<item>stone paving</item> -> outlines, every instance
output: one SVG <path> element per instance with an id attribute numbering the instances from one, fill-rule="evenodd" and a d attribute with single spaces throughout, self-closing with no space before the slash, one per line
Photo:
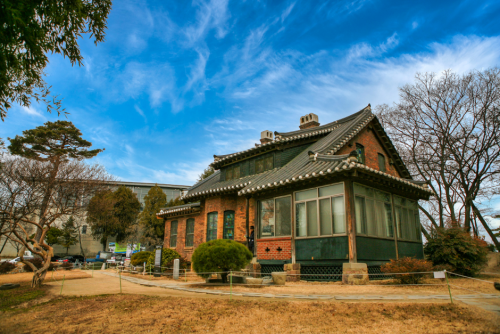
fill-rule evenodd
<path id="1" fill-rule="evenodd" d="M 345 301 L 380 300 L 425 300 L 434 299 L 443 300 L 450 299 L 450 295 L 315 295 L 279 294 L 235 292 L 231 295 L 238 296 L 287 299 L 310 300 L 330 300 L 332 299 Z M 133 277 L 123 276 L 120 279 L 145 286 L 152 286 L 189 292 L 202 293 L 214 295 L 229 295 L 230 293 L 226 291 L 191 288 L 185 286 L 181 286 L 177 283 L 167 284 L 160 282 L 150 281 Z M 494 312 L 500 316 L 500 306 L 489 304 L 480 300 L 485 299 L 500 299 L 500 294 L 474 294 L 472 295 L 452 295 L 453 299 L 457 300 L 469 305 L 477 306 L 485 310 Z M 118 277 L 118 274 L 103 272 L 103 274 L 111 276 Z"/>

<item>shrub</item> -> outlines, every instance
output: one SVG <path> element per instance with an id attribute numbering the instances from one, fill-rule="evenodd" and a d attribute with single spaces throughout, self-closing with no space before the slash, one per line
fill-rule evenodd
<path id="1" fill-rule="evenodd" d="M 0 273 L 3 274 L 7 273 L 11 271 L 16 268 L 16 265 L 12 263 L 5 261 L 7 262 L 4 262 L 0 263 Z"/>
<path id="2" fill-rule="evenodd" d="M 38 269 L 42 268 L 43 264 L 43 260 L 40 258 L 36 258 L 34 259 L 26 261 L 31 263 Z M 24 264 L 23 269 L 26 272 L 33 272 L 32 268 L 27 264 Z M 54 266 L 51 262 L 48 268 L 49 272 L 50 271 L 54 269 Z"/>
<path id="3" fill-rule="evenodd" d="M 62 263 L 60 267 L 65 270 L 69 270 L 73 269 L 74 265 L 74 264 L 68 261 L 69 262 L 66 262 Z"/>
<path id="4" fill-rule="evenodd" d="M 189 269 L 191 265 L 191 262 L 190 262 L 185 258 L 182 257 L 178 259 L 180 260 L 179 267 L 181 269 Z M 174 263 L 174 259 L 173 259 L 168 263 L 167 262 L 166 267 L 169 268 L 173 268 Z"/>
<path id="5" fill-rule="evenodd" d="M 424 252 L 429 260 L 430 260 L 436 265 L 448 265 L 454 268 L 454 272 L 463 275 L 470 276 L 474 276 L 479 273 L 482 268 L 486 265 L 488 249 L 485 241 L 474 237 L 460 228 L 452 227 L 454 228 L 440 228 L 432 233 L 424 248 Z"/>
<path id="6" fill-rule="evenodd" d="M 176 251 L 172 249 L 167 248 L 163 248 L 162 251 L 162 255 L 161 266 L 164 267 L 168 267 L 168 264 L 174 260 L 174 259 L 181 258 L 181 255 Z M 151 253 L 147 261 L 147 270 L 149 270 L 150 266 L 154 266 L 155 252 L 151 252 Z"/>
<path id="7" fill-rule="evenodd" d="M 432 264 L 430 261 L 422 260 L 410 257 L 404 257 L 397 260 L 392 260 L 388 263 L 381 266 L 381 271 L 384 273 L 391 273 L 428 272 L 432 270 Z M 421 279 L 427 274 L 399 274 L 394 277 L 402 284 L 419 284 Z"/>
<path id="8" fill-rule="evenodd" d="M 145 261 L 146 263 L 153 252 L 143 251 L 135 253 L 131 256 L 131 265 L 135 266 L 142 265 Z"/>
<path id="9" fill-rule="evenodd" d="M 251 252 L 242 244 L 232 240 L 224 239 L 217 239 L 201 244 L 194 252 L 192 256 L 193 267 L 200 277 L 208 278 L 211 274 L 204 274 L 210 272 L 226 272 L 230 270 L 239 270 L 245 267 L 251 260 L 253 256 Z M 223 283 L 227 283 L 227 273 L 223 273 L 221 276 Z"/>

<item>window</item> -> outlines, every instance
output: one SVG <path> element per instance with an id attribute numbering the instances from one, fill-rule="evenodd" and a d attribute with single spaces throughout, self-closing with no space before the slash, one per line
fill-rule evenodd
<path id="1" fill-rule="evenodd" d="M 272 237 L 291 236 L 291 196 L 285 196 L 287 197 L 282 197 L 265 200 L 259 202 L 259 217 L 260 223 L 259 225 L 261 238 Z"/>
<path id="2" fill-rule="evenodd" d="M 344 213 L 345 215 L 344 204 L 344 183 L 340 183 L 324 187 L 311 189 L 295 193 L 296 209 L 296 237 L 303 237 L 326 236 L 337 234 L 346 233 Z"/>
<path id="3" fill-rule="evenodd" d="M 213 212 L 208 214 L 207 219 L 207 241 L 214 240 L 218 239 L 217 238 L 217 226 L 218 214 L 217 212 Z"/>
<path id="4" fill-rule="evenodd" d="M 226 171 L 226 180 L 236 179 L 240 178 L 240 167 L 239 165 L 237 166 L 232 166 L 227 168 Z"/>
<path id="5" fill-rule="evenodd" d="M 170 237 L 170 246 L 171 248 L 175 248 L 176 247 L 177 237 L 177 233 L 178 221 L 176 220 L 171 222 Z"/>
<path id="6" fill-rule="evenodd" d="M 391 195 L 388 193 L 354 183 L 355 203 L 356 229 L 358 234 L 362 234 L 381 237 L 393 237 L 393 225 Z"/>
<path id="7" fill-rule="evenodd" d="M 83 225 L 82 227 L 81 234 L 86 234 L 87 232 L 87 225 Z"/>
<path id="8" fill-rule="evenodd" d="M 417 202 L 397 196 L 394 196 L 395 212 L 395 217 L 397 229 L 398 238 L 401 239 L 416 241 L 421 241 L 421 235 L 419 215 L 418 204 Z"/>
<path id="9" fill-rule="evenodd" d="M 255 166 L 255 172 L 257 173 L 261 173 L 265 171 L 273 169 L 273 156 L 271 155 L 257 160 L 256 159 Z"/>
<path id="10" fill-rule="evenodd" d="M 188 218 L 186 222 L 186 231 L 185 246 L 188 247 L 193 247 L 194 235 L 194 225 L 195 221 L 194 218 Z"/>
<path id="11" fill-rule="evenodd" d="M 234 240 L 234 211 L 225 211 L 224 214 L 223 236 L 223 239 L 229 239 Z"/>
<path id="12" fill-rule="evenodd" d="M 386 171 L 385 156 L 383 154 L 379 153 L 378 154 L 378 158 L 379 170 L 383 172 L 387 172 Z"/>
<path id="13" fill-rule="evenodd" d="M 364 146 L 358 143 L 356 143 L 356 147 L 357 157 L 358 163 L 365 164 L 365 153 Z"/>

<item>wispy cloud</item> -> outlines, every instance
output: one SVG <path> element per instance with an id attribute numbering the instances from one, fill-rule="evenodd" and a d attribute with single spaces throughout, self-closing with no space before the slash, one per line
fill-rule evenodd
<path id="1" fill-rule="evenodd" d="M 229 16 L 228 7 L 228 0 L 212 0 L 208 1 L 194 1 L 194 4 L 197 8 L 196 19 L 194 23 L 183 30 L 186 37 L 187 46 L 193 46 L 204 39 L 211 29 L 215 29 L 217 38 L 224 38 L 227 33 L 226 27 Z"/>

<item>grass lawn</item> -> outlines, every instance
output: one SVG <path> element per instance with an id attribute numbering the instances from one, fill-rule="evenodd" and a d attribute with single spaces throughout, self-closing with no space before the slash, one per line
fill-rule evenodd
<path id="1" fill-rule="evenodd" d="M 0 333 L 13 333 L 53 332 L 62 333 L 137 333 L 141 332 L 160 333 L 224 332 L 229 333 L 330 333 L 334 332 L 349 333 L 371 332 L 382 333 L 500 333 L 499 329 L 500 321 L 498 316 L 477 308 L 460 305 L 417 303 L 346 303 L 291 301 L 232 301 L 225 299 L 202 299 L 132 295 L 112 295 L 77 297 L 64 297 L 48 296 L 43 289 L 33 290 L 25 284 L 20 288 L 1 292 Z"/>

